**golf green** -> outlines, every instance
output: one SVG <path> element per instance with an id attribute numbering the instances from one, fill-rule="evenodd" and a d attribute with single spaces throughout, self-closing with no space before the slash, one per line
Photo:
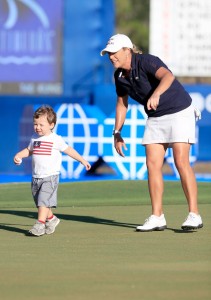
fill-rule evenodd
<path id="1" fill-rule="evenodd" d="M 202 299 L 207 300 L 211 298 L 211 220 L 210 216 L 211 206 L 210 198 L 211 192 L 211 183 L 199 183 L 199 204 L 200 212 L 203 218 L 204 228 L 188 232 L 181 230 L 180 226 L 187 215 L 187 206 L 179 182 L 165 182 L 164 209 L 168 227 L 165 231 L 147 233 L 135 232 L 135 227 L 143 222 L 152 213 L 147 188 L 147 181 L 99 181 L 97 182 L 87 182 L 60 184 L 58 198 L 58 207 L 54 213 L 62 220 L 54 234 L 40 237 L 29 237 L 27 232 L 35 222 L 37 215 L 31 196 L 29 184 L 18 184 L 0 185 L 0 226 L 1 230 L 0 241 L 0 285 L 1 299 L 8 300 L 13 299 L 32 300 L 36 299 L 49 300 L 65 299 L 82 300 L 102 300 L 106 299 L 115 300 L 155 300 L 175 299 L 194 300 Z"/>

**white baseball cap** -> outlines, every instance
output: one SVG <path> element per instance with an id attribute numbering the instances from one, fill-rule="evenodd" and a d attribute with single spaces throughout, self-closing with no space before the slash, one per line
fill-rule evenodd
<path id="1" fill-rule="evenodd" d="M 104 55 L 108 52 L 114 53 L 118 51 L 124 47 L 133 49 L 133 44 L 130 39 L 126 35 L 122 34 L 117 34 L 113 36 L 108 40 L 106 47 L 100 52 L 101 57 L 102 56 Z"/>

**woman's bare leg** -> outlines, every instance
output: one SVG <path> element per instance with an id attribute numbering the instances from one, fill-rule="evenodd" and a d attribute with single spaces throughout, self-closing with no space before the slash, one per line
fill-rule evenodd
<path id="1" fill-rule="evenodd" d="M 148 172 L 148 184 L 152 207 L 152 213 L 153 215 L 160 216 L 163 212 L 163 206 L 162 201 L 164 188 L 162 172 L 162 168 L 165 154 L 168 144 L 149 144 L 151 145 L 146 145 L 146 160 Z"/>
<path id="2" fill-rule="evenodd" d="M 197 193 L 197 185 L 194 172 L 193 171 L 190 165 L 189 158 L 190 144 L 186 143 L 174 143 L 172 147 L 173 147 L 173 151 L 174 159 L 175 164 L 180 176 L 182 187 L 186 197 L 189 209 L 189 212 L 192 212 L 198 214 Z"/>

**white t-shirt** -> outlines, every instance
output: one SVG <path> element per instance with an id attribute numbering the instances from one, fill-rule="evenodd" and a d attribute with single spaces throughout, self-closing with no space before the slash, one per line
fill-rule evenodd
<path id="1" fill-rule="evenodd" d="M 45 136 L 39 136 L 36 134 L 33 135 L 29 144 L 28 149 L 33 152 L 32 155 L 32 176 L 35 178 L 41 178 L 59 174 L 61 166 L 62 158 L 61 152 L 65 151 L 68 146 L 65 142 L 62 137 L 54 133 L 49 134 L 51 135 Z"/>

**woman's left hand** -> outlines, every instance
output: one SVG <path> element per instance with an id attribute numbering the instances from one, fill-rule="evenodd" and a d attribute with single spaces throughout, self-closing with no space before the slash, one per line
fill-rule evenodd
<path id="1" fill-rule="evenodd" d="M 148 99 L 147 104 L 147 109 L 149 110 L 154 109 L 152 110 L 156 110 L 159 104 L 160 95 L 158 94 L 154 94 Z"/>
<path id="2" fill-rule="evenodd" d="M 161 95 L 170 87 L 175 78 L 173 74 L 167 69 L 163 67 L 161 67 L 156 71 L 155 76 L 160 82 L 156 89 L 154 91 L 150 98 L 148 99 L 147 104 L 147 109 L 150 110 L 156 110 L 159 104 L 160 96 Z"/>

